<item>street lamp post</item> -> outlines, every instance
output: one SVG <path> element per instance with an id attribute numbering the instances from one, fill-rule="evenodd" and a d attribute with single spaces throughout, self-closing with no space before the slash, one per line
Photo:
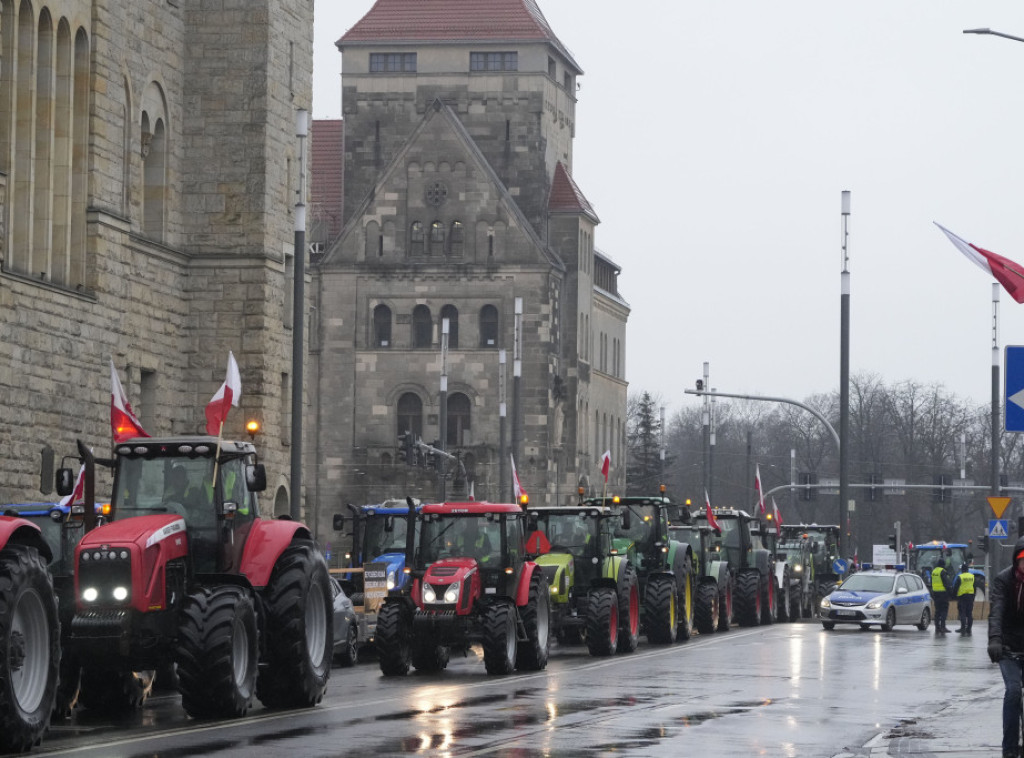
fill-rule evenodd
<path id="1" fill-rule="evenodd" d="M 522 331 L 523 297 L 515 297 L 514 302 L 514 332 L 513 355 L 513 411 L 511 435 L 511 456 L 521 458 L 520 452 L 522 413 L 521 381 L 522 367 Z"/>
<path id="2" fill-rule="evenodd" d="M 967 29 L 962 31 L 965 34 L 990 35 L 1004 38 L 1020 42 L 1024 42 L 1024 38 L 992 30 L 988 28 L 978 28 L 976 29 Z"/>
<path id="3" fill-rule="evenodd" d="M 439 442 L 438 447 L 442 452 L 446 451 L 447 425 L 447 399 L 448 383 L 447 366 L 450 322 L 448 318 L 442 318 L 441 345 L 440 405 L 439 410 Z M 446 473 L 448 462 L 445 456 L 440 456 L 438 460 L 439 467 L 438 471 L 440 498 L 442 503 L 447 500 L 447 480 Z"/>
<path id="4" fill-rule="evenodd" d="M 497 500 L 504 498 L 507 492 L 509 455 L 506 446 L 507 384 L 507 354 L 505 349 L 499 349 L 499 358 L 498 388 L 499 400 L 499 475 L 498 490 L 501 494 Z"/>
<path id="5" fill-rule="evenodd" d="M 840 520 L 839 553 L 842 557 L 844 547 L 849 551 L 853 546 L 845 542 L 852 542 L 852 536 L 846 531 L 850 528 L 848 505 L 849 486 L 848 465 L 849 410 L 849 370 L 850 290 L 850 277 L 848 255 L 848 223 L 850 212 L 851 191 L 841 191 L 842 244 L 841 301 L 840 413 L 839 480 L 839 514 Z M 850 535 L 849 541 L 843 538 Z"/>
<path id="6" fill-rule="evenodd" d="M 306 211 L 305 202 L 306 193 L 305 148 L 308 131 L 308 111 L 300 108 L 296 112 L 296 133 L 299 143 L 299 182 L 294 217 L 294 234 L 292 348 L 291 456 L 290 467 L 291 493 L 289 515 L 295 521 L 301 521 L 302 463 L 302 440 L 304 328 L 305 226 Z"/>

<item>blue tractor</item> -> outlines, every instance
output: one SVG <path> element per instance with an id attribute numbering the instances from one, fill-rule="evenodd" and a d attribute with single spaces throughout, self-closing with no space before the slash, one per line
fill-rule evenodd
<path id="1" fill-rule="evenodd" d="M 976 588 L 982 592 L 986 591 L 986 578 L 983 569 L 973 566 L 973 555 L 970 545 L 962 543 L 949 543 L 942 541 L 935 540 L 922 544 L 907 544 L 909 570 L 921 576 L 929 587 L 931 586 L 931 573 L 940 557 L 945 560 L 945 565 L 951 576 L 955 576 L 964 563 L 968 564 L 970 572 L 975 575 Z"/>

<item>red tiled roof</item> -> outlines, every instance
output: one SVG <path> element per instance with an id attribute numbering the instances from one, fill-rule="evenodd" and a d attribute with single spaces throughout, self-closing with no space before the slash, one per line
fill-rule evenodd
<path id="1" fill-rule="evenodd" d="M 600 222 L 596 213 L 560 160 L 556 166 L 552 184 L 548 207 L 549 212 L 566 212 L 583 213 L 591 217 L 596 222 Z"/>
<path id="2" fill-rule="evenodd" d="M 306 223 L 322 220 L 326 226 L 328 245 L 336 239 L 341 232 L 344 195 L 344 121 L 338 120 L 312 120 L 310 155 L 310 217 Z"/>
<path id="3" fill-rule="evenodd" d="M 534 0 L 377 0 L 367 14 L 342 36 L 336 44 L 340 47 L 346 44 L 358 43 L 531 40 L 551 42 L 578 68 L 571 54 L 558 39 Z"/>

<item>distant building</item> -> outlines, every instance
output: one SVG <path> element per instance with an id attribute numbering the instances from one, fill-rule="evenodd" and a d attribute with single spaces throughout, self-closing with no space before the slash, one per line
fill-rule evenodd
<path id="1" fill-rule="evenodd" d="M 477 499 L 508 500 L 511 496 L 508 456 L 513 453 L 521 482 L 535 504 L 573 502 L 579 485 L 600 494 L 599 460 L 606 449 L 612 452 L 611 486 L 621 489 L 625 481 L 625 330 L 630 308 L 618 291 L 619 266 L 594 248 L 598 215 L 572 177 L 578 64 L 556 35 L 533 0 L 380 0 L 340 39 L 344 133 L 344 228 L 314 269 L 315 334 L 310 340 L 315 426 L 315 498 L 323 513 L 391 497 L 439 498 L 443 489 L 434 472 L 406 466 L 399 455 L 397 438 L 407 431 L 458 454 L 468 475 L 445 482 L 448 499 L 467 496 L 470 486 Z M 513 377 L 516 304 L 521 299 L 522 377 Z M 449 321 L 446 404 L 441 408 L 442 322 Z M 507 415 L 503 424 L 499 408 L 503 350 Z"/>

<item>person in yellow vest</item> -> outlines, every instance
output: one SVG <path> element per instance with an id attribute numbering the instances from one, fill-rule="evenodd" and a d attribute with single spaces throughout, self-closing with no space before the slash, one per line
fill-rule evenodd
<path id="1" fill-rule="evenodd" d="M 969 637 L 972 633 L 973 617 L 973 610 L 976 590 L 974 574 L 970 572 L 968 564 L 964 563 L 960 568 L 960 572 L 954 581 L 953 591 L 957 599 L 957 603 L 960 627 L 956 632 Z"/>
<path id="2" fill-rule="evenodd" d="M 934 623 L 936 633 L 947 633 L 946 621 L 949 605 L 949 582 L 944 560 L 940 557 L 931 573 L 930 589 L 935 609 Z"/>

